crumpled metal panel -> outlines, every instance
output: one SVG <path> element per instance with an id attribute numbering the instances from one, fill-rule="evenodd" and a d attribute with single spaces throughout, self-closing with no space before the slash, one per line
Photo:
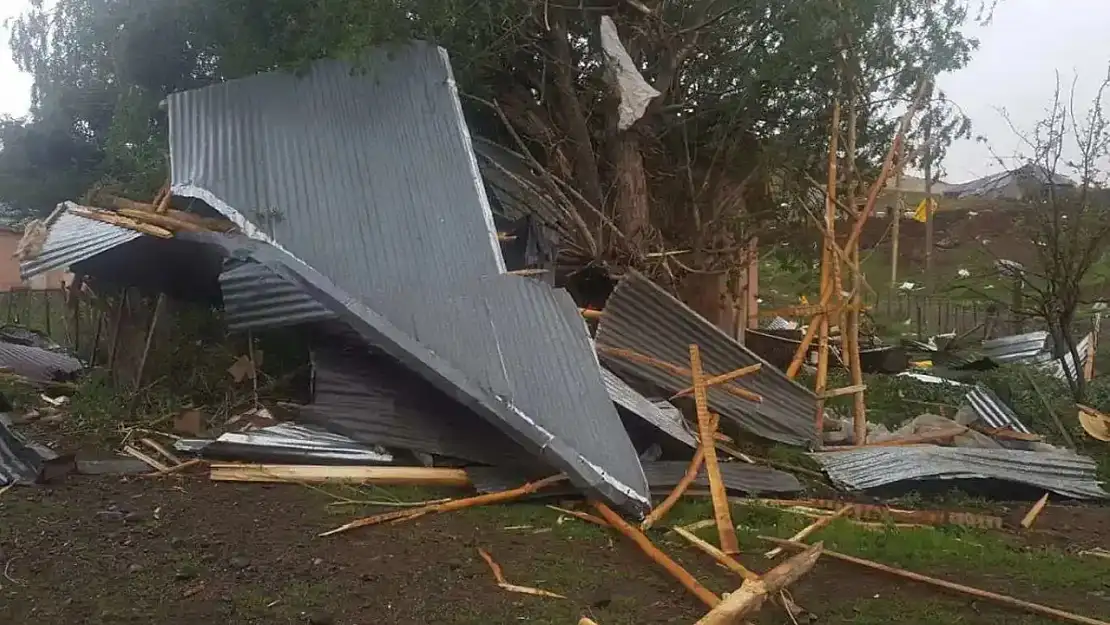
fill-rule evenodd
<path id="1" fill-rule="evenodd" d="M 118 246 L 143 236 L 140 232 L 99 221 L 85 218 L 68 212 L 69 208 L 79 206 L 71 202 L 66 202 L 59 206 L 60 214 L 48 227 L 46 240 L 37 255 L 22 262 L 20 268 L 22 279 L 28 279 L 46 272 L 65 267 L 93 257 Z"/>
<path id="2" fill-rule="evenodd" d="M 74 357 L 67 354 L 32 346 L 0 341 L 0 368 L 4 368 L 36 382 L 46 382 L 66 379 L 83 369 L 82 363 Z"/>
<path id="3" fill-rule="evenodd" d="M 1001 364 L 1025 360 L 1036 356 L 1045 349 L 1048 339 L 1048 333 L 1044 331 L 1035 332 L 997 338 L 983 341 L 976 351 L 983 357 L 987 358 L 996 363 Z"/>
<path id="4" fill-rule="evenodd" d="M 33 445 L 26 440 L 11 428 L 11 419 L 5 414 L 0 414 L 0 486 L 6 486 L 12 484 L 32 484 L 37 481 L 41 473 L 45 462 L 57 456 L 40 445 Z"/>
<path id="5" fill-rule="evenodd" d="M 1088 333 L 1076 346 L 1076 351 L 1079 358 L 1079 367 L 1075 367 L 1075 360 L 1069 351 L 1064 351 L 1064 364 L 1049 352 L 1042 353 L 1038 359 L 1044 362 L 1043 369 L 1050 375 L 1065 382 L 1070 378 L 1075 380 L 1077 375 L 1081 374 L 1089 356 L 1091 343 L 1093 339 L 1092 334 Z M 1065 375 L 1065 365 L 1067 373 Z"/>
<path id="6" fill-rule="evenodd" d="M 993 428 L 1006 428 L 1028 434 L 1033 433 L 1020 420 L 1012 410 L 991 390 L 978 384 L 964 398 L 978 417 Z"/>
<path id="7" fill-rule="evenodd" d="M 393 462 L 393 456 L 386 450 L 362 445 L 347 437 L 314 427 L 290 423 L 281 423 L 245 432 L 228 432 L 220 435 L 216 440 L 198 439 L 181 439 L 174 442 L 174 448 L 179 451 L 201 454 L 205 457 L 227 460 L 251 462 L 328 465 L 366 465 L 387 464 Z"/>
<path id="8" fill-rule="evenodd" d="M 501 274 L 505 267 L 445 51 L 422 42 L 372 51 L 360 73 L 350 64 L 334 61 L 315 62 L 301 75 L 271 73 L 169 96 L 172 192 L 201 199 L 239 225 L 248 237 L 273 244 L 269 261 L 373 345 L 459 401 L 585 489 L 615 505 L 640 513 L 650 505 L 640 463 L 601 382 L 600 371 L 582 363 L 595 361 L 581 327 L 563 318 L 554 291 L 539 282 Z"/>
<path id="9" fill-rule="evenodd" d="M 677 409 L 665 401 L 660 403 L 671 408 L 669 412 L 659 405 L 649 400 L 633 389 L 616 375 L 604 367 L 600 367 L 602 378 L 610 399 L 618 405 L 646 421 L 673 438 L 691 447 L 698 447 L 698 441 Z"/>
<path id="10" fill-rule="evenodd" d="M 632 350 L 672 364 L 688 367 L 690 344 L 699 344 L 704 370 L 709 375 L 717 375 L 757 363 L 763 363 L 762 371 L 738 379 L 735 384 L 760 395 L 764 401 L 757 403 L 742 399 L 717 388 L 709 389 L 710 408 L 745 430 L 767 439 L 793 445 L 812 446 L 817 440 L 813 417 L 816 406 L 815 395 L 732 339 L 681 302 L 640 274 L 630 271 L 620 282 L 606 304 L 595 337 L 598 346 Z M 655 367 L 608 356 L 602 350 L 599 355 L 613 371 L 642 379 L 670 392 L 676 392 L 689 386 L 691 381 Z"/>
<path id="11" fill-rule="evenodd" d="M 326 321 L 335 319 L 335 315 L 293 283 L 266 267 L 257 263 L 246 262 L 224 269 L 219 278 L 224 308 L 225 319 L 229 330 L 234 332 L 268 329 Z"/>
<path id="12" fill-rule="evenodd" d="M 303 418 L 358 442 L 452 457 L 480 463 L 518 465 L 525 461 L 523 451 L 496 428 L 467 410 L 419 376 L 399 367 L 385 355 L 373 353 L 359 342 L 333 338 L 313 340 L 313 402 L 300 410 Z"/>
<path id="13" fill-rule="evenodd" d="M 852 490 L 865 490 L 903 482 L 934 480 L 991 479 L 1028 485 L 1076 499 L 1102 499 L 1109 496 L 1100 485 L 1096 463 L 1090 458 L 1065 451 L 1041 452 L 1005 449 L 989 449 L 924 446 L 865 448 L 811 454 L 834 482 Z"/>

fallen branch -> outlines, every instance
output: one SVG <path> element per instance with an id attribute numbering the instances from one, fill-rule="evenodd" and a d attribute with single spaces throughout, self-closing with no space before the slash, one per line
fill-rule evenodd
<path id="1" fill-rule="evenodd" d="M 564 599 L 567 597 L 552 592 L 532 587 L 515 585 L 507 582 L 503 574 L 501 567 L 495 562 L 490 554 L 479 547 L 478 554 L 483 558 L 490 568 L 497 582 L 498 586 L 507 591 L 536 596 Z"/>
<path id="2" fill-rule="evenodd" d="M 716 606 L 720 601 L 718 597 L 699 583 L 692 575 L 655 546 L 645 535 L 604 504 L 599 502 L 592 503 L 603 518 L 614 528 L 632 541 L 650 558 L 665 570 L 689 591 L 711 608 Z"/>
<path id="3" fill-rule="evenodd" d="M 826 550 L 822 553 L 829 557 L 900 577 L 963 594 L 992 601 L 998 604 L 1021 609 L 1037 614 L 1084 625 L 1110 625 L 1108 622 L 1079 615 L 1038 604 L 940 579 L 885 565 L 876 562 Z M 760 539 L 791 549 L 809 549 L 807 544 L 760 536 Z"/>
<path id="4" fill-rule="evenodd" d="M 1031 528 L 1040 514 L 1047 505 L 1049 497 L 1049 493 L 1046 492 L 1043 497 L 1034 504 L 1023 518 L 1020 523 L 1023 528 L 1027 529 Z"/>
<path id="5" fill-rule="evenodd" d="M 681 527 L 674 527 L 671 529 L 684 538 L 694 546 L 712 557 L 719 563 L 746 580 L 754 580 L 759 578 L 759 576 L 745 567 L 732 557 L 718 549 L 708 542 L 703 540 L 691 532 Z"/>
<path id="6" fill-rule="evenodd" d="M 553 476 L 506 491 L 481 495 L 469 498 L 453 500 L 446 502 L 407 510 L 395 511 L 358 519 L 318 535 L 322 537 L 329 536 L 359 528 L 389 522 L 397 522 L 410 520 L 428 514 L 436 514 L 478 506 L 506 502 L 526 496 L 551 485 L 565 480 L 566 476 L 561 474 Z"/>
<path id="7" fill-rule="evenodd" d="M 833 514 L 819 519 L 801 530 L 791 537 L 790 541 L 800 542 L 814 533 L 827 526 L 836 519 L 851 513 L 853 509 L 853 505 L 846 505 Z M 770 558 L 776 557 L 783 552 L 783 548 L 777 547 L 765 553 L 765 557 Z"/>
<path id="8" fill-rule="evenodd" d="M 739 625 L 745 618 L 759 610 L 767 599 L 776 595 L 805 575 L 813 568 L 823 552 L 823 545 L 819 543 L 777 566 L 761 577 L 750 580 L 745 580 L 738 590 L 732 593 L 704 617 L 698 621 L 696 625 Z"/>
<path id="9" fill-rule="evenodd" d="M 269 482 L 292 483 L 367 483 L 389 485 L 411 485 L 465 487 L 470 486 L 470 480 L 463 469 L 383 466 L 352 466 L 237 464 L 216 463 L 211 465 L 210 479 L 216 481 Z"/>

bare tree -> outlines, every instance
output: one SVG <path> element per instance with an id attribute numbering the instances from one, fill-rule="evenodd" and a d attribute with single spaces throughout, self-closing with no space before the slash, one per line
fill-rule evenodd
<path id="1" fill-rule="evenodd" d="M 1083 399 L 1086 389 L 1074 329 L 1077 311 L 1097 295 L 1092 291 L 1094 271 L 1110 250 L 1110 191 L 1107 187 L 1107 174 L 1110 169 L 1110 125 L 1104 109 L 1104 99 L 1110 86 L 1109 70 L 1087 111 L 1077 111 L 1074 82 L 1066 94 L 1061 90 L 1059 78 L 1052 102 L 1045 118 L 1037 123 L 1030 134 L 1019 131 L 1007 115 L 1007 121 L 1031 153 L 1025 156 L 1026 165 L 1014 171 L 1020 193 L 1009 201 L 1015 201 L 1015 226 L 1021 239 L 1030 242 L 1028 259 L 1020 271 L 1009 271 L 1019 279 L 1026 296 L 1015 314 L 1043 320 L 1049 329 L 1069 385 L 1077 400 Z M 1068 368 L 1068 355 L 1074 366 Z"/>

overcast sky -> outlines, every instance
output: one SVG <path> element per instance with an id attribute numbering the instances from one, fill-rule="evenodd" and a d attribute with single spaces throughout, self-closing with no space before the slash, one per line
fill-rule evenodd
<path id="1" fill-rule="evenodd" d="M 985 27 L 969 27 L 968 31 L 982 41 L 969 66 L 959 72 L 939 78 L 940 88 L 972 118 L 974 133 L 988 138 L 990 147 L 969 140 L 953 146 L 943 166 L 949 182 L 961 182 L 1000 170 L 992 152 L 1008 158 L 1020 151 L 1021 145 L 996 109 L 1003 106 L 1020 128 L 1029 128 L 1044 115 L 1045 108 L 1050 104 L 1055 84 L 1055 72 L 1059 71 L 1066 87 L 1078 76 L 1076 101 L 1083 103 L 1091 101 L 1110 64 L 1110 0 L 1002 0 L 995 12 L 993 23 Z M 7 45 L 8 34 L 5 29 L 0 40 L 0 114 L 23 115 L 28 111 L 31 79 L 15 70 Z M 0 0 L 0 22 L 17 14 L 27 6 L 27 0 Z"/>

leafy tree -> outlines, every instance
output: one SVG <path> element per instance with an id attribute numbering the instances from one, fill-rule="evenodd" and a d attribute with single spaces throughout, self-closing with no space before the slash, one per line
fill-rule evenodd
<path id="1" fill-rule="evenodd" d="M 49 9 L 39 1 L 13 25 L 12 47 L 21 66 L 35 75 L 33 126 L 49 122 L 88 142 L 101 157 L 87 172 L 134 193 L 152 193 L 164 168 L 165 119 L 156 105 L 169 92 L 277 68 L 296 68 L 318 57 L 356 58 L 369 46 L 415 38 L 433 40 L 449 50 L 473 131 L 519 153 L 540 189 L 564 208 L 565 257 L 576 262 L 613 262 L 636 265 L 674 283 L 703 314 L 723 323 L 731 269 L 743 261 L 746 240 L 756 234 L 767 240 L 799 232 L 799 198 L 808 198 L 823 166 L 832 98 L 849 90 L 859 94 L 856 170 L 862 179 L 872 172 L 893 136 L 893 111 L 902 108 L 921 76 L 964 66 L 976 45 L 959 28 L 986 8 L 979 0 L 821 0 L 803 3 L 774 0 L 493 0 L 478 4 L 453 0 L 59 0 Z M 645 80 L 659 93 L 630 127 L 620 126 L 620 91 L 602 41 L 601 16 L 611 17 L 622 45 Z M 941 104 L 933 114 L 954 119 Z M 0 198 L 8 193 L 0 172 Z"/>

